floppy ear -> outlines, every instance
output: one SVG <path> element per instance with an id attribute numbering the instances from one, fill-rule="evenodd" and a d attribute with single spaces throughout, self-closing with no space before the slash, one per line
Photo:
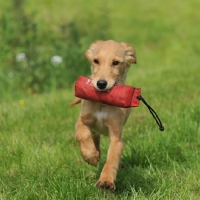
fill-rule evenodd
<path id="1" fill-rule="evenodd" d="M 132 64 L 133 63 L 137 64 L 136 63 L 136 52 L 135 50 L 130 44 L 122 42 L 123 43 L 120 43 L 123 48 L 124 48 L 125 52 L 125 58 L 128 65 Z"/>
<path id="2" fill-rule="evenodd" d="M 96 41 L 90 45 L 89 49 L 85 52 L 85 57 L 89 60 L 93 59 L 92 58 L 93 53 L 97 45 L 103 41 L 100 40 L 98 40 Z"/>

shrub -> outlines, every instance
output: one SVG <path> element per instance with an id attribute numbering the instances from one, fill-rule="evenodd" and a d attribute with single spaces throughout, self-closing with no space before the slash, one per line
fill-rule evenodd
<path id="1" fill-rule="evenodd" d="M 13 0 L 8 12 L 2 14 L 0 21 L 1 26 L 0 31 L 1 42 L 0 45 L 1 54 L 0 61 L 0 93 L 11 92 L 18 90 L 34 93 L 49 92 L 54 90 L 71 86 L 72 84 L 79 75 L 88 75 L 90 70 L 87 62 L 84 57 L 84 53 L 90 42 L 97 39 L 105 39 L 110 36 L 107 28 L 109 23 L 107 12 L 96 17 L 96 20 L 90 22 L 89 26 L 83 26 L 83 22 L 81 23 L 75 20 L 61 25 L 57 25 L 57 31 L 52 31 L 52 29 L 47 27 L 42 29 L 38 28 L 41 27 L 34 20 L 34 15 L 25 13 L 24 0 Z M 103 15 L 105 20 L 99 20 L 97 26 L 96 23 L 97 18 L 102 19 Z M 84 20 L 87 22 L 89 15 Z"/>

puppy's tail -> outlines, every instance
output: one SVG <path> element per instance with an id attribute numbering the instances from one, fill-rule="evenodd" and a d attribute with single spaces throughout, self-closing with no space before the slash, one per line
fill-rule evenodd
<path id="1" fill-rule="evenodd" d="M 82 99 L 77 97 L 74 98 L 76 99 L 72 100 L 74 101 L 69 104 L 71 107 L 73 107 L 77 104 L 81 102 Z"/>

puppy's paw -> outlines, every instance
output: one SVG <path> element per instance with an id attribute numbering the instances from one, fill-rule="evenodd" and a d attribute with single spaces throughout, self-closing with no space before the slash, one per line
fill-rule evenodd
<path id="1" fill-rule="evenodd" d="M 96 184 L 96 188 L 97 187 L 104 190 L 114 190 L 115 189 L 115 185 L 114 182 L 107 181 L 103 181 L 99 180 Z"/>
<path id="2" fill-rule="evenodd" d="M 82 153 L 82 158 L 83 156 L 84 161 L 93 166 L 97 166 L 99 159 L 100 155 L 98 151 L 94 151 L 92 152 L 87 152 L 87 155 L 86 153 Z"/>

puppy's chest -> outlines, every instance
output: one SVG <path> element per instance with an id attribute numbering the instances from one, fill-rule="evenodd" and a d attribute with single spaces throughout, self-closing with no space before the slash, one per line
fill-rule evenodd
<path id="1" fill-rule="evenodd" d="M 95 119 L 95 127 L 102 129 L 108 128 L 107 127 L 108 118 L 109 120 L 112 116 L 113 115 L 106 110 L 102 108 L 99 109 L 93 112 Z"/>
<path id="2" fill-rule="evenodd" d="M 94 115 L 98 122 L 102 123 L 104 121 L 109 117 L 109 113 L 106 111 L 102 110 L 98 110 L 94 112 Z"/>

